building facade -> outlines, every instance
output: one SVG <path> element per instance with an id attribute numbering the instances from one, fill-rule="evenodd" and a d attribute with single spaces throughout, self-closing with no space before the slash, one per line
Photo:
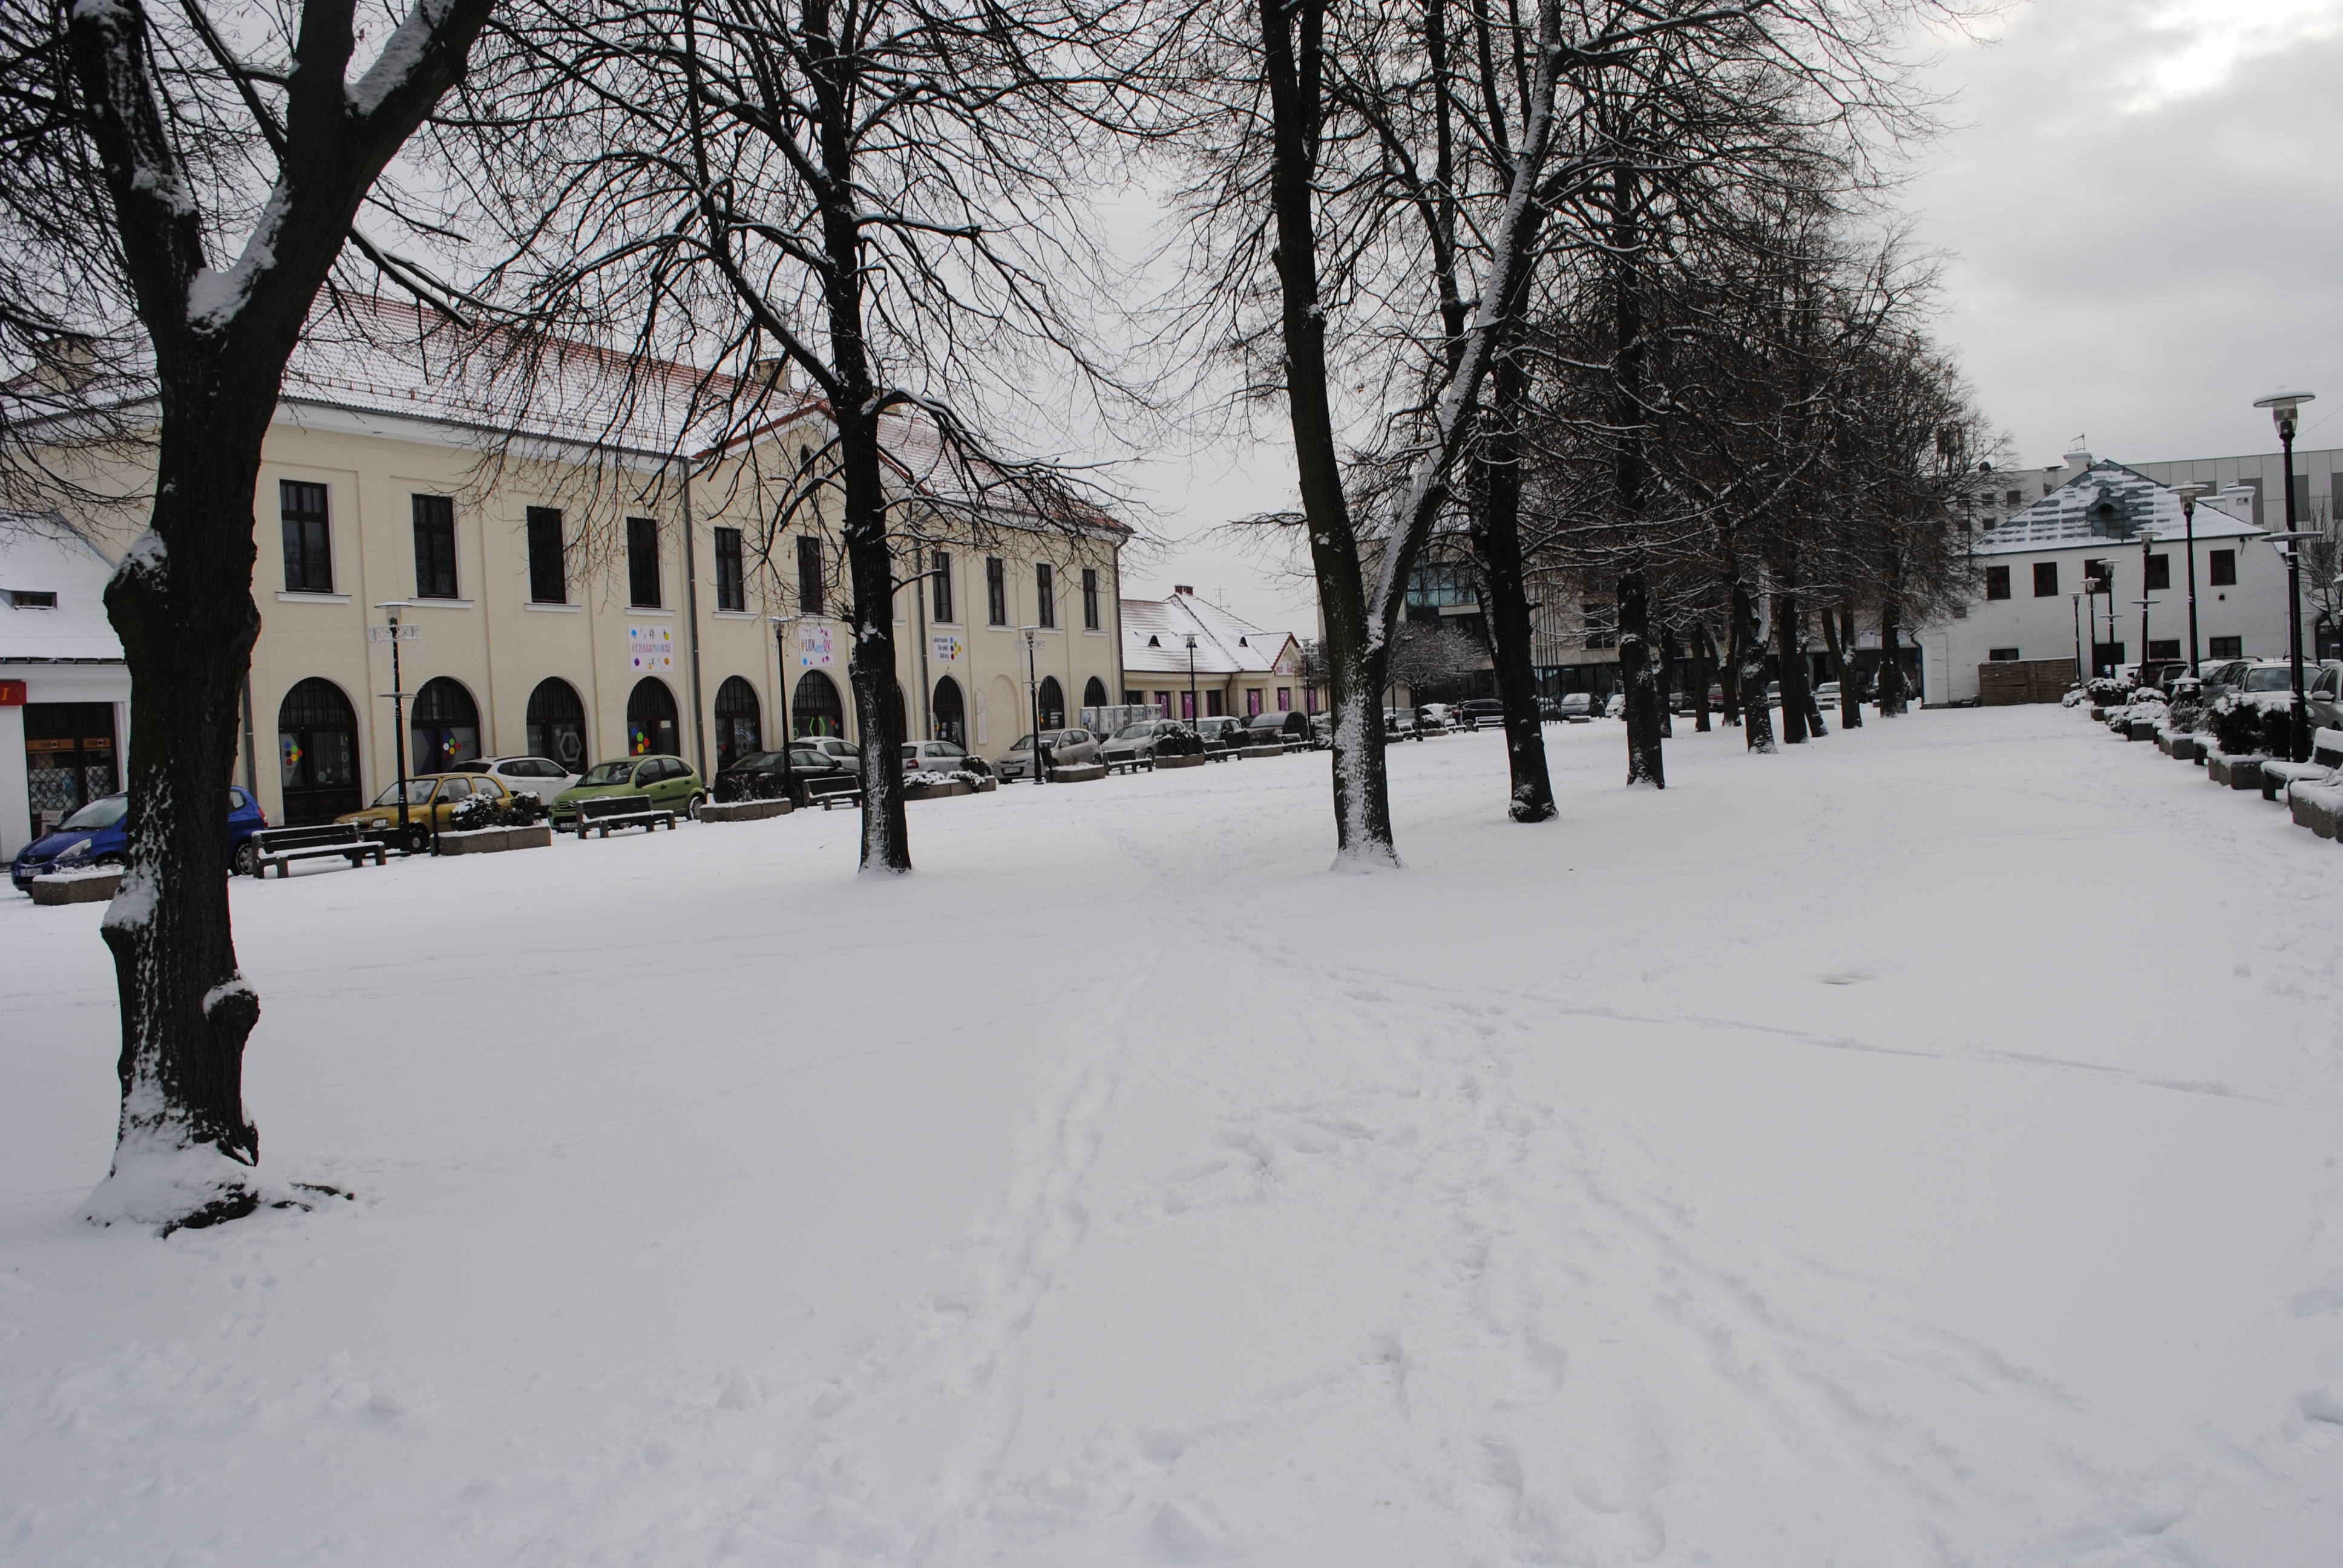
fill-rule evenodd
<path id="1" fill-rule="evenodd" d="M 1299 645 L 1291 634 L 1265 631 L 1195 596 L 1192 587 L 1182 585 L 1163 600 L 1128 600 L 1121 608 L 1122 629 L 1123 703 L 1156 707 L 1167 717 L 1192 719 L 1230 715 L 1241 717 L 1299 709 L 1314 714 L 1322 704 L 1323 692 L 1304 681 Z"/>
<path id="2" fill-rule="evenodd" d="M 0 859 L 11 859 L 27 843 L 88 802 L 120 789 L 121 759 L 127 746 L 129 683 L 121 647 L 107 619 L 102 597 L 115 563 L 61 518 L 0 515 Z"/>

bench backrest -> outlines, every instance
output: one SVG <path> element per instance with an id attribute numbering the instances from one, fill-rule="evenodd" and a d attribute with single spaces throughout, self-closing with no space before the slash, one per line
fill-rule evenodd
<path id="1" fill-rule="evenodd" d="M 2343 729 L 2321 728 L 2316 730 L 2313 737 L 2313 756 L 2315 760 L 2329 766 L 2343 766 Z"/>
<path id="2" fill-rule="evenodd" d="M 358 824 L 329 823 L 299 827 L 284 827 L 256 830 L 251 837 L 261 853 L 359 842 L 361 835 Z"/>
<path id="3" fill-rule="evenodd" d="M 840 774 L 833 777 L 809 779 L 803 786 L 809 797 L 816 797 L 826 794 L 854 791 L 860 788 L 860 779 L 850 775 Z"/>
<path id="4" fill-rule="evenodd" d="M 628 794 L 589 798 L 578 802 L 579 815 L 591 819 L 658 813 L 666 809 L 645 796 Z"/>

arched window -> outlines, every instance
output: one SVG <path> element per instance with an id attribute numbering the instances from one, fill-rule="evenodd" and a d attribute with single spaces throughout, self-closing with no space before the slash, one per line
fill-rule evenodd
<path id="1" fill-rule="evenodd" d="M 563 679 L 553 678 L 540 682 L 531 693 L 526 711 L 526 744 L 530 754 L 555 760 L 572 774 L 582 771 L 588 760 L 583 705 L 575 689 Z"/>
<path id="2" fill-rule="evenodd" d="M 968 744 L 963 698 L 960 686 L 949 676 L 939 678 L 934 690 L 931 705 L 931 717 L 935 733 L 934 738 L 964 747 Z"/>
<path id="3" fill-rule="evenodd" d="M 1045 677 L 1040 683 L 1038 698 L 1040 728 L 1046 729 L 1062 728 L 1065 724 L 1065 708 L 1062 689 L 1055 677 Z"/>
<path id="4" fill-rule="evenodd" d="M 326 821 L 363 806 L 358 778 L 357 716 L 340 688 L 321 678 L 307 678 L 293 687 L 281 702 L 279 713 L 280 780 L 286 826 Z"/>
<path id="5" fill-rule="evenodd" d="M 1084 689 L 1083 706 L 1087 708 L 1101 708 L 1108 705 L 1107 689 L 1100 678 L 1093 677 L 1089 679 Z"/>
<path id="6" fill-rule="evenodd" d="M 843 737 L 845 733 L 843 705 L 837 686 L 820 670 L 809 670 L 801 677 L 791 697 L 790 724 L 794 737 Z"/>
<path id="7" fill-rule="evenodd" d="M 458 681 L 443 677 L 429 680 L 416 693 L 409 709 L 410 748 L 409 765 L 411 773 L 429 773 L 447 770 L 457 763 L 480 756 L 478 711 L 469 692 Z"/>
<path id="8" fill-rule="evenodd" d="M 629 755 L 679 755 L 678 711 L 674 698 L 667 684 L 654 677 L 647 677 L 637 683 L 629 695 L 627 712 Z"/>
<path id="9" fill-rule="evenodd" d="M 719 769 L 729 766 L 741 757 L 762 749 L 760 709 L 755 690 L 744 678 L 729 677 L 720 685 L 714 701 Z"/>

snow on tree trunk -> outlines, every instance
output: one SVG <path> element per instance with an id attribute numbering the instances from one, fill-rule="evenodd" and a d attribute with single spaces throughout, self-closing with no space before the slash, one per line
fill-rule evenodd
<path id="1" fill-rule="evenodd" d="M 1781 693 L 1782 739 L 1785 744 L 1801 744 L 1807 739 L 1807 717 L 1810 707 L 1804 659 L 1799 648 L 1797 622 L 1799 614 L 1795 590 L 1785 574 L 1776 572 L 1772 620 L 1775 628 Z"/>
<path id="2" fill-rule="evenodd" d="M 1627 784 L 1664 788 L 1657 673 L 1649 638 L 1649 602 L 1644 574 L 1637 569 L 1622 574 L 1618 586 L 1620 626 L 1619 652 L 1628 756 Z"/>
<path id="3" fill-rule="evenodd" d="M 1771 709 L 1765 695 L 1765 648 L 1756 618 L 1755 601 L 1746 589 L 1735 583 L 1731 593 L 1735 658 L 1746 748 L 1753 752 L 1770 755 L 1777 749 L 1771 720 Z"/>
<path id="4" fill-rule="evenodd" d="M 1882 718 L 1899 716 L 1906 711 L 1906 687 L 1899 645 L 1898 606 L 1891 597 L 1884 602 L 1881 611 L 1881 646 L 1882 653 L 1876 709 Z"/>
<path id="5" fill-rule="evenodd" d="M 1506 356 L 1493 370 L 1495 415 L 1487 424 L 1476 462 L 1476 543 L 1487 585 L 1491 648 L 1506 740 L 1509 772 L 1509 819 L 1523 823 L 1546 822 L 1556 815 L 1538 706 L 1530 613 L 1519 533 L 1521 472 L 1517 421 L 1528 400 L 1528 378 L 1515 356 Z"/>
<path id="6" fill-rule="evenodd" d="M 1842 728 L 1850 729 L 1863 726 L 1860 695 L 1860 678 L 1853 662 L 1855 635 L 1853 611 L 1843 604 L 1835 614 L 1825 609 L 1823 618 L 1835 678 L 1839 683 Z"/>
<path id="7" fill-rule="evenodd" d="M 1712 728 L 1706 694 L 1712 683 L 1711 664 L 1712 647 L 1706 626 L 1695 622 L 1690 640 L 1693 658 L 1692 697 L 1695 733 L 1708 733 Z"/>

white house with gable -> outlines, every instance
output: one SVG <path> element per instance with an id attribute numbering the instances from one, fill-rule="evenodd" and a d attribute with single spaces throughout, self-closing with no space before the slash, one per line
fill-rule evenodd
<path id="1" fill-rule="evenodd" d="M 2118 462 L 2068 453 L 2063 481 L 2001 518 L 1986 517 L 1973 537 L 1979 598 L 1920 632 L 1926 701 L 1932 705 L 1973 702 L 1979 691 L 1978 665 L 1995 662 L 2080 658 L 2085 673 L 2148 658 L 2187 658 L 2190 550 L 2180 493 Z M 2250 519 L 2252 493 L 2241 487 L 2197 499 L 2193 548 L 2199 658 L 2284 657 L 2288 628 L 2284 558 Z M 2141 598 L 2147 598 L 2145 648 Z"/>
<path id="2" fill-rule="evenodd" d="M 121 759 L 127 741 L 129 684 L 123 651 L 107 617 L 102 598 L 114 562 L 57 517 L 0 512 L 0 859 L 6 859 L 84 804 L 122 788 Z"/>

